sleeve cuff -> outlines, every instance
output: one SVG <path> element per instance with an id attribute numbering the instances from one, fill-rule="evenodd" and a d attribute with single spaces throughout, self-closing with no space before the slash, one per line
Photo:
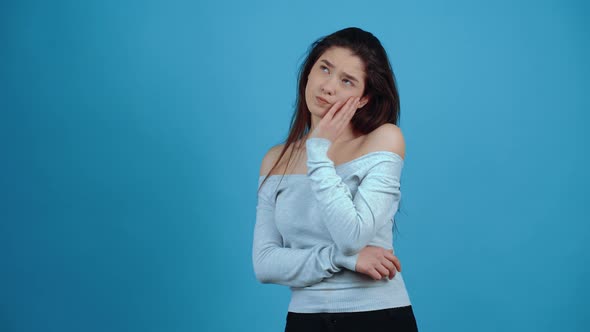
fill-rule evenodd
<path id="1" fill-rule="evenodd" d="M 336 250 L 335 256 L 334 259 L 334 263 L 338 266 L 344 267 L 345 268 L 351 271 L 356 272 L 356 263 L 358 258 L 358 254 L 347 256 L 341 253 L 340 251 Z"/>
<path id="2" fill-rule="evenodd" d="M 310 138 L 306 140 L 306 147 L 307 151 L 308 161 L 326 160 L 330 160 L 327 156 L 327 152 L 332 143 L 331 141 L 325 138 L 313 137 L 315 138 Z"/>

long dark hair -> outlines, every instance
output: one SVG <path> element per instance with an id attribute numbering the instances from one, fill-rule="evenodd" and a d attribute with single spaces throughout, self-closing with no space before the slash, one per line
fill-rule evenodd
<path id="1" fill-rule="evenodd" d="M 306 58 L 300 68 L 299 75 L 296 108 L 292 118 L 289 133 L 282 151 L 262 183 L 260 189 L 268 177 L 277 166 L 290 146 L 304 138 L 309 132 L 311 125 L 311 115 L 305 100 L 305 91 L 310 71 L 316 62 L 324 52 L 332 47 L 342 47 L 348 49 L 362 60 L 365 66 L 366 80 L 363 96 L 369 96 L 369 102 L 362 108 L 357 111 L 351 121 L 353 128 L 363 134 L 367 134 L 385 123 L 390 123 L 398 125 L 400 114 L 400 102 L 394 74 L 386 52 L 379 40 L 372 34 L 359 28 L 350 27 L 320 38 L 311 45 Z M 289 162 L 293 156 L 293 149 L 289 154 L 283 175 L 285 175 Z"/>

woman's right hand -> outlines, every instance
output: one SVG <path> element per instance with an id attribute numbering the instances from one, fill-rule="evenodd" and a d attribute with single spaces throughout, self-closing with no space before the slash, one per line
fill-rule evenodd
<path id="1" fill-rule="evenodd" d="M 393 251 L 385 249 L 381 247 L 371 246 L 366 246 L 359 252 L 357 262 L 355 267 L 357 272 L 370 276 L 375 280 L 380 280 L 383 278 L 388 277 L 392 280 L 398 270 L 401 272 L 401 264 L 397 257 L 393 255 Z"/>

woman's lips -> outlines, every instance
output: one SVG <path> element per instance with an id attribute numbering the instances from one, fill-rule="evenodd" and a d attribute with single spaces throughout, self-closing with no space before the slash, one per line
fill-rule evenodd
<path id="1" fill-rule="evenodd" d="M 323 105 L 323 106 L 331 104 L 327 101 L 327 100 L 323 98 L 318 96 L 317 98 L 316 96 L 316 99 L 319 105 Z"/>

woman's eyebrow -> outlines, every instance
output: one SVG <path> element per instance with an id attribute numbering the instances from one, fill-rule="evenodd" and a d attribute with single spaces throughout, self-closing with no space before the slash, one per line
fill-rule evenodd
<path id="1" fill-rule="evenodd" d="M 343 72 L 343 76 L 348 79 L 352 81 L 355 81 L 357 83 L 359 82 L 355 77 L 349 74 Z"/>
<path id="2" fill-rule="evenodd" d="M 321 62 L 324 62 L 328 67 L 333 68 L 334 68 L 334 65 L 327 60 L 326 59 L 322 59 Z"/>
<path id="3" fill-rule="evenodd" d="M 348 79 L 357 83 L 359 82 L 359 80 L 353 76 L 347 73 L 343 72 L 342 71 L 342 75 Z M 319 60 L 324 63 L 330 68 L 334 68 L 335 66 L 327 60 L 325 59 Z"/>

